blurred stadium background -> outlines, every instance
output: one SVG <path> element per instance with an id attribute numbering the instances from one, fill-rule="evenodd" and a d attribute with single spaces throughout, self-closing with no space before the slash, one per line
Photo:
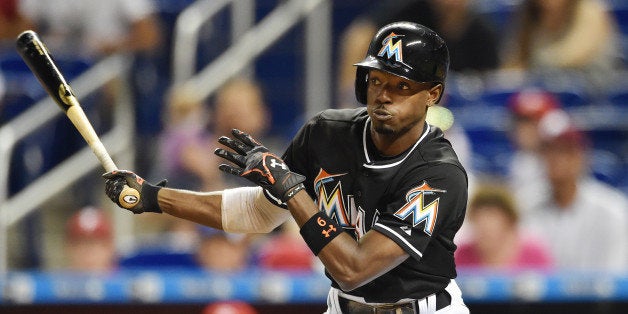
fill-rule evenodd
<path id="1" fill-rule="evenodd" d="M 0 67 L 4 89 L 0 113 L 0 295 L 0 313 L 83 313 L 91 310 L 100 313 L 200 313 L 205 304 L 221 300 L 238 299 L 254 304 L 261 313 L 322 313 L 329 281 L 319 272 L 289 273 L 254 270 L 240 274 L 221 274 L 168 267 L 123 269 L 107 276 L 78 274 L 46 270 L 44 253 L 38 250 L 45 236 L 55 234 L 40 230 L 39 210 L 62 195 L 79 198 L 101 193 L 100 168 L 82 140 L 48 98 L 37 81 L 10 46 L 0 52 Z M 116 55 L 103 60 L 87 60 L 77 56 L 57 58 L 60 67 L 81 99 L 82 104 L 119 166 L 143 172 L 142 153 L 134 150 L 145 138 L 158 133 L 162 127 L 161 113 L 167 88 L 175 83 L 186 82 L 199 88 L 202 96 L 209 98 L 222 82 L 216 77 L 248 73 L 261 83 L 272 112 L 272 134 L 288 140 L 304 118 L 326 108 L 334 107 L 334 76 L 337 65 L 339 33 L 366 7 L 363 0 L 332 1 L 320 0 L 297 1 L 249 0 L 227 1 L 155 0 L 166 35 L 164 49 L 131 59 L 124 55 Z M 507 137 L 507 97 L 525 86 L 540 86 L 557 93 L 580 127 L 591 136 L 594 148 L 592 165 L 595 176 L 628 194 L 628 71 L 609 72 L 603 87 L 592 89 L 578 73 L 531 73 L 524 80 L 505 77 L 500 73 L 473 75 L 452 73 L 447 84 L 447 104 L 469 137 L 472 145 L 472 166 L 479 174 L 504 175 L 512 148 Z M 509 273 L 476 272 L 460 274 L 459 282 L 472 313 L 628 313 L 628 274 L 584 273 Z M 482 0 L 476 1 L 477 9 L 502 29 L 509 22 L 516 0 Z M 130 252 L 134 242 L 132 217 L 121 211 L 115 213 L 116 239 L 121 251 Z M 621 28 L 624 56 L 628 63 L 628 1 L 608 0 L 609 5 Z M 98 105 L 107 84 L 120 81 L 113 106 L 104 109 Z M 85 196 L 76 195 L 76 184 L 84 187 Z M 213 10 L 215 14 L 203 16 Z"/>

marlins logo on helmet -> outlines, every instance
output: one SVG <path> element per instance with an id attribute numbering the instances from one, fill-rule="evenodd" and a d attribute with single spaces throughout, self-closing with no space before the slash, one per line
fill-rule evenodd
<path id="1" fill-rule="evenodd" d="M 403 58 L 402 41 L 401 37 L 404 37 L 404 35 L 398 35 L 393 32 L 386 37 L 382 41 L 382 47 L 377 55 L 383 58 L 384 54 L 389 59 L 394 56 L 395 61 L 402 63 L 407 66 L 409 66 L 403 62 Z M 393 39 L 397 38 L 401 38 L 400 39 L 393 43 Z"/>

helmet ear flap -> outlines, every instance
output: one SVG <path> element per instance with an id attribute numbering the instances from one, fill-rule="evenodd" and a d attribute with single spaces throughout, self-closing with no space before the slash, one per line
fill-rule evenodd
<path id="1" fill-rule="evenodd" d="M 369 69 L 364 67 L 358 66 L 356 70 L 355 89 L 355 93 L 357 101 L 362 104 L 367 104 L 367 95 L 368 81 L 367 83 L 368 77 Z"/>

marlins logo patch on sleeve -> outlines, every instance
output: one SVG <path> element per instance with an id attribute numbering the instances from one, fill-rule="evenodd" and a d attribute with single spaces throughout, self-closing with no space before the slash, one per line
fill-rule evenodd
<path id="1" fill-rule="evenodd" d="M 425 205 L 427 195 L 431 195 L 437 193 L 444 193 L 447 191 L 445 190 L 433 188 L 424 181 L 421 185 L 410 190 L 406 195 L 406 204 L 394 213 L 395 216 L 403 220 L 411 219 L 412 226 L 415 227 L 424 221 L 424 226 L 423 231 L 427 234 L 431 236 L 434 230 L 438 214 L 438 207 L 440 198 L 438 197 L 431 201 L 429 204 Z"/>

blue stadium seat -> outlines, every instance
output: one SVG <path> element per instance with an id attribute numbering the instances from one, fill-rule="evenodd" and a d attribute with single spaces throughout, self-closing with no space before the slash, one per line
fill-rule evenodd
<path id="1" fill-rule="evenodd" d="M 59 59 L 58 57 L 55 61 L 59 69 L 63 74 L 65 78 L 69 81 L 75 78 L 91 67 L 94 63 L 93 61 L 88 59 L 82 58 L 75 56 L 70 57 L 66 58 Z"/>
<path id="2" fill-rule="evenodd" d="M 584 106 L 591 104 L 592 101 L 584 91 L 573 88 L 573 89 L 556 90 L 552 91 L 557 97 L 560 101 L 563 107 L 570 108 Z"/>
<path id="3" fill-rule="evenodd" d="M 624 89 L 626 90 L 620 90 L 609 93 L 608 97 L 608 101 L 614 106 L 624 107 L 628 107 L 628 88 Z"/>
<path id="4" fill-rule="evenodd" d="M 35 76 L 17 53 L 7 53 L 0 56 L 0 69 L 6 85 L 6 93 L 3 98 L 0 107 L 0 123 L 5 122 L 19 114 L 27 109 L 38 100 L 46 96 L 46 92 Z M 55 60 L 57 65 L 64 75 L 67 80 L 73 79 L 82 73 L 93 64 L 88 60 L 77 57 Z"/>
<path id="5" fill-rule="evenodd" d="M 478 102 L 483 90 L 483 83 L 478 78 L 465 75 L 458 75 L 458 73 L 450 73 L 447 78 L 445 93 L 441 102 L 442 105 L 454 109 L 464 107 L 468 105 L 472 105 Z"/>
<path id="6" fill-rule="evenodd" d="M 25 93 L 6 93 L 0 102 L 0 126 L 23 112 L 31 106 L 35 101 L 32 96 Z"/>
<path id="7" fill-rule="evenodd" d="M 628 6 L 625 2 L 621 3 L 620 1 L 612 1 L 617 3 L 611 3 L 611 7 L 610 9 L 611 13 L 615 16 L 620 32 L 624 35 L 628 35 Z"/>
<path id="8" fill-rule="evenodd" d="M 538 87 L 553 93 L 560 101 L 562 106 L 566 108 L 574 108 L 588 105 L 594 101 L 589 93 L 590 83 L 586 76 L 577 71 L 574 72 L 566 70 L 567 71 L 552 72 L 536 76 L 534 84 Z"/>
<path id="9" fill-rule="evenodd" d="M 70 56 L 62 58 L 56 57 L 54 58 L 57 66 L 64 75 L 65 78 L 69 80 L 77 76 L 90 67 L 93 63 L 93 61 L 79 56 Z M 28 73 L 32 73 L 21 57 L 16 53 L 6 53 L 1 55 L 0 56 L 0 68 L 3 72 Z"/>
<path id="10" fill-rule="evenodd" d="M 134 252 L 131 254 L 124 256 L 119 259 L 118 263 L 121 268 L 152 268 L 175 267 L 182 267 L 197 268 L 199 267 L 194 258 L 194 254 L 189 252 L 176 252 L 163 249 L 151 248 L 153 249 L 145 249 Z"/>
<path id="11" fill-rule="evenodd" d="M 586 132 L 592 146 L 590 165 L 593 174 L 599 179 L 612 185 L 617 187 L 621 186 L 624 182 L 628 183 L 626 176 L 628 173 L 628 129 L 620 127 L 616 128 L 600 128 L 589 130 Z"/>
<path id="12" fill-rule="evenodd" d="M 513 15 L 516 8 L 513 1 L 503 1 L 488 0 L 484 1 L 475 1 L 475 10 L 482 16 L 488 19 L 491 23 L 494 29 L 498 31 L 498 35 L 503 36 L 507 33 L 506 32 L 511 26 L 513 20 Z"/>
<path id="13" fill-rule="evenodd" d="M 472 166 L 474 170 L 480 173 L 502 176 L 507 173 L 508 162 L 512 154 L 512 145 L 509 139 L 506 131 L 477 127 L 479 128 L 465 129 L 471 143 L 473 155 L 472 158 Z"/>
<path id="14" fill-rule="evenodd" d="M 5 72 L 30 72 L 28 67 L 21 58 L 15 51 L 10 53 L 5 53 L 0 56 L 0 68 Z"/>
<path id="15" fill-rule="evenodd" d="M 55 134 L 54 129 L 54 125 L 48 124 L 37 131 L 17 143 L 12 153 L 9 174 L 9 196 L 18 192 L 41 175 L 51 168 L 52 164 L 53 140 Z"/>
<path id="16" fill-rule="evenodd" d="M 482 95 L 481 100 L 487 105 L 492 106 L 503 107 L 507 107 L 509 99 L 518 91 L 513 89 L 501 90 L 489 90 L 491 89 L 485 91 Z"/>
<path id="17" fill-rule="evenodd" d="M 470 101 L 463 97 L 459 94 L 446 92 L 441 100 L 440 105 L 447 107 L 453 110 L 458 110 L 456 109 L 461 108 L 471 103 Z"/>
<path id="18" fill-rule="evenodd" d="M 615 128 L 598 128 L 590 130 L 586 132 L 594 149 L 597 149 L 612 152 L 628 162 L 628 129 L 620 127 Z"/>
<path id="19" fill-rule="evenodd" d="M 625 177 L 628 172 L 628 166 L 616 153 L 606 150 L 596 149 L 591 152 L 589 165 L 594 176 L 598 179 L 615 187 L 620 187 L 623 182 L 627 180 Z"/>
<path id="20" fill-rule="evenodd" d="M 42 98 L 45 94 L 45 91 L 39 83 L 28 67 L 17 53 L 13 54 L 5 54 L 0 57 L 0 70 L 5 81 L 7 93 L 14 96 L 24 94 L 34 99 Z"/>
<path id="21" fill-rule="evenodd" d="M 55 62 L 57 66 L 67 80 L 70 80 L 76 77 L 89 68 L 94 62 L 91 60 L 77 56 L 69 56 L 64 58 L 55 58 Z M 35 79 L 36 79 L 20 56 L 16 53 L 7 53 L 0 56 L 0 69 L 5 75 L 18 74 L 28 74 Z"/>

